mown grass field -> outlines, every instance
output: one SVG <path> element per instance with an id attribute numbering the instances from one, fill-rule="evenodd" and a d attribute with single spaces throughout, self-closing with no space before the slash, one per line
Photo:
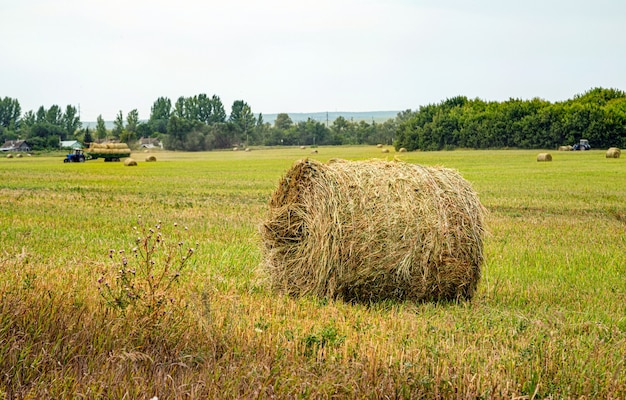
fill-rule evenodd
<path id="1" fill-rule="evenodd" d="M 142 162 L 146 154 L 133 154 L 140 164 L 136 168 L 99 160 L 63 165 L 61 155 L 0 159 L 0 398 L 296 398 L 626 398 L 626 159 L 605 159 L 603 151 L 552 152 L 553 162 L 537 163 L 535 151 L 466 151 L 383 154 L 374 147 L 322 147 L 317 155 L 298 148 L 254 150 L 250 152 L 156 153 L 157 163 Z M 269 291 L 262 265 L 262 244 L 257 230 L 265 217 L 268 197 L 292 162 L 303 157 L 360 159 L 397 157 L 408 162 L 454 168 L 473 184 L 488 211 L 483 274 L 473 301 L 455 304 L 409 303 L 350 304 L 313 298 L 289 298 Z M 119 249 L 129 254 L 136 244 L 138 219 L 150 226 L 161 225 L 165 236 L 179 239 L 196 250 L 176 284 L 169 288 L 162 314 L 144 313 L 139 305 L 122 314 L 104 305 L 97 280 L 119 268 Z"/>

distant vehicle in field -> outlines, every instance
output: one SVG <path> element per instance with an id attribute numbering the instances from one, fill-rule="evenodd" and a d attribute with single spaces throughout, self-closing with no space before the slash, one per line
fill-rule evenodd
<path id="1" fill-rule="evenodd" d="M 572 146 L 572 150 L 590 150 L 590 146 L 587 139 L 581 139 L 580 142 Z"/>
<path id="2" fill-rule="evenodd" d="M 64 163 L 77 162 L 85 162 L 86 158 L 82 149 L 73 149 L 75 150 L 71 153 L 66 155 L 66 157 L 63 161 Z"/>
<path id="3" fill-rule="evenodd" d="M 102 144 L 92 143 L 85 151 L 89 160 L 103 158 L 105 162 L 118 161 L 123 158 L 130 157 L 131 151 L 126 143 L 106 143 Z"/>

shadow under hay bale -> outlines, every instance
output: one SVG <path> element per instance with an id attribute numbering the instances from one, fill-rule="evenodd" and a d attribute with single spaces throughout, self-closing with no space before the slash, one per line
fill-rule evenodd
<path id="1" fill-rule="evenodd" d="M 137 166 L 137 162 L 134 159 L 130 158 L 126 158 L 124 161 L 124 165 L 127 166 Z"/>
<path id="2" fill-rule="evenodd" d="M 619 148 L 615 147 L 612 147 L 608 149 L 606 153 L 606 158 L 619 158 L 621 154 L 621 150 Z"/>
<path id="3" fill-rule="evenodd" d="M 483 260 L 483 218 L 484 210 L 470 184 L 454 170 L 438 167 L 427 167 L 396 161 L 337 161 L 325 164 L 312 160 L 302 160 L 295 163 L 281 180 L 269 203 L 269 215 L 261 228 L 268 272 L 274 289 L 295 296 L 312 294 L 320 297 L 366 302 L 388 299 L 420 301 L 470 299 L 476 290 Z"/>
<path id="4" fill-rule="evenodd" d="M 547 153 L 541 153 L 537 155 L 537 161 L 540 162 L 545 162 L 552 161 L 552 157 L 551 154 Z"/>

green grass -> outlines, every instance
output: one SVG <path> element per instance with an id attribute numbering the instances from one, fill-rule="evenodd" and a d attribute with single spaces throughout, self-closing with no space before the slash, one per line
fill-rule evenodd
<path id="1" fill-rule="evenodd" d="M 553 162 L 536 163 L 536 151 L 460 151 L 381 154 L 375 147 L 321 147 L 318 155 L 298 148 L 257 149 L 250 152 L 156 153 L 157 163 L 142 162 L 144 155 L 136 153 L 137 168 L 97 160 L 79 164 L 63 164 L 62 157 L 40 156 L 0 160 L 0 398 L 212 398 L 625 398 L 626 390 L 626 160 L 605 158 L 603 151 L 552 152 Z M 476 297 L 470 302 L 455 304 L 382 303 L 364 306 L 311 298 L 292 299 L 267 291 L 258 227 L 265 217 L 269 195 L 294 160 L 309 156 L 324 161 L 336 157 L 350 159 L 397 158 L 414 163 L 455 168 L 474 185 L 488 211 L 483 274 Z M 96 284 L 102 270 L 112 269 L 108 251 L 133 248 L 138 215 L 145 223 L 186 226 L 189 240 L 199 243 L 194 257 L 171 295 L 184 302 L 153 323 L 136 313 L 122 317 L 103 305 Z"/>

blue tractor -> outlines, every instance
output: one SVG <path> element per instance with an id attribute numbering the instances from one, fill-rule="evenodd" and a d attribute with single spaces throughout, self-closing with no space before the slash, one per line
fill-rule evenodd
<path id="1" fill-rule="evenodd" d="M 85 162 L 86 158 L 82 149 L 74 149 L 73 153 L 67 154 L 66 158 L 62 161 L 65 163 L 76 162 Z"/>
<path id="2" fill-rule="evenodd" d="M 590 146 L 588 140 L 586 139 L 581 139 L 579 143 L 572 146 L 572 150 L 590 150 Z"/>

